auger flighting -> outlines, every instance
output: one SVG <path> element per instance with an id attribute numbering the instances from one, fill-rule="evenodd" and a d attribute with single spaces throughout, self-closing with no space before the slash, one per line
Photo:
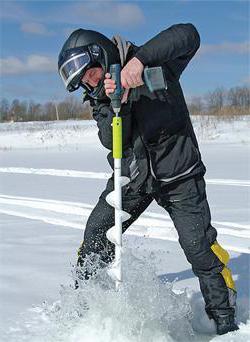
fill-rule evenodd
<path id="1" fill-rule="evenodd" d="M 122 223 L 131 217 L 130 215 L 122 210 L 122 187 L 131 181 L 127 177 L 121 176 L 122 143 L 122 119 L 119 115 L 121 104 L 122 89 L 120 79 L 121 66 L 118 63 L 110 66 L 111 79 L 115 80 L 116 86 L 114 93 L 110 94 L 111 104 L 115 113 L 112 124 L 113 140 L 114 175 L 114 191 L 109 194 L 106 199 L 109 204 L 115 208 L 115 226 L 108 230 L 106 234 L 108 240 L 115 244 L 115 259 L 108 270 L 108 273 L 115 283 L 118 290 L 122 280 L 122 270 L 121 266 L 122 252 Z"/>

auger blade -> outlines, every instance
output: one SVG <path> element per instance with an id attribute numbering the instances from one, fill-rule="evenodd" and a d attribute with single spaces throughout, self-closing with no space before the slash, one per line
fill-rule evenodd
<path id="1" fill-rule="evenodd" d="M 132 215 L 124 211 L 120 211 L 122 218 L 122 222 L 124 222 L 128 220 L 128 218 L 129 220 L 131 216 Z"/>
<path id="2" fill-rule="evenodd" d="M 112 192 L 107 195 L 106 198 L 107 203 L 116 209 L 120 211 L 119 212 L 122 218 L 122 222 L 127 221 L 131 216 L 130 214 L 122 210 L 119 210 L 119 208 L 117 208 L 115 201 L 115 194 L 113 190 Z"/>
<path id="3" fill-rule="evenodd" d="M 121 176 L 120 178 L 121 184 L 121 186 L 124 186 L 130 182 L 130 179 L 129 178 L 125 176 Z"/>
<path id="4" fill-rule="evenodd" d="M 106 197 L 106 199 L 107 203 L 113 207 L 115 206 L 115 195 L 114 191 L 110 192 Z"/>
<path id="5" fill-rule="evenodd" d="M 106 232 L 106 236 L 108 240 L 116 245 L 119 245 L 119 240 L 117 236 L 116 227 L 114 226 Z"/>

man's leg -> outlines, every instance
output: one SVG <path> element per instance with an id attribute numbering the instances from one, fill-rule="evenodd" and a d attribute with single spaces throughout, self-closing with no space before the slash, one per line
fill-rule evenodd
<path id="1" fill-rule="evenodd" d="M 230 271 L 226 266 L 229 258 L 227 252 L 216 242 L 217 233 L 216 229 L 211 225 L 211 220 L 210 211 L 206 196 L 204 177 L 198 175 L 196 177 L 180 181 L 170 185 L 166 185 L 161 189 L 161 193 L 156 196 L 157 202 L 168 211 L 178 232 L 180 245 L 183 249 L 186 256 L 192 267 L 194 273 L 199 279 L 200 287 L 206 304 L 205 308 L 209 318 L 213 318 L 217 324 L 217 332 L 221 334 L 238 328 L 234 323 L 236 292 L 235 286 Z"/>
<path id="2" fill-rule="evenodd" d="M 111 227 L 115 225 L 114 216 L 115 209 L 106 202 L 106 195 L 113 190 L 113 184 L 112 179 L 108 181 L 106 190 L 101 195 L 97 204 L 91 213 L 87 221 L 83 242 L 78 253 L 78 265 L 83 266 L 87 256 L 92 254 L 98 255 L 99 261 L 104 263 L 104 265 L 112 261 L 114 257 L 114 250 L 115 252 L 114 244 L 109 241 L 106 237 L 106 233 Z M 147 194 L 133 193 L 127 196 L 123 191 L 122 203 L 123 210 L 130 214 L 131 218 L 123 223 L 123 232 L 141 215 L 153 200 L 152 196 Z M 87 270 L 83 270 L 85 279 L 88 279 L 90 275 Z"/>

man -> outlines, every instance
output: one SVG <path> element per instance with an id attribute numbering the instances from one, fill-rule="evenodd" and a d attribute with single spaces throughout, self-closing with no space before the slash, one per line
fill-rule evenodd
<path id="1" fill-rule="evenodd" d="M 195 274 L 199 279 L 200 287 L 206 304 L 205 308 L 209 318 L 215 320 L 218 334 L 223 334 L 238 329 L 235 320 L 235 305 L 236 291 L 230 270 L 226 266 L 229 258 L 227 253 L 216 241 L 217 231 L 211 224 L 210 210 L 207 202 L 204 178 L 205 170 L 180 84 L 179 80 L 183 71 L 200 46 L 200 37 L 195 27 L 191 24 L 176 24 L 164 30 L 140 47 L 126 41 L 119 36 L 113 37 L 112 41 L 98 32 L 81 29 L 74 31 L 66 41 L 59 55 L 59 72 L 68 91 L 74 91 L 80 87 L 84 88 L 84 101 L 89 100 L 93 110 L 93 118 L 97 121 L 99 139 L 107 149 L 112 150 L 112 131 L 111 124 L 114 113 L 111 107 L 109 95 L 115 90 L 115 84 L 108 71 L 111 64 L 118 63 L 122 64 L 121 83 L 125 91 L 122 99 L 121 114 L 123 118 L 123 139 L 124 153 L 122 161 L 122 174 L 131 180 L 122 190 L 123 209 L 132 216 L 123 223 L 123 232 L 140 216 L 154 199 L 168 212 L 178 232 L 180 244 Z M 112 175 L 88 219 L 84 235 L 84 241 L 79 251 L 78 265 L 84 266 L 85 257 L 93 253 L 98 254 L 101 260 L 106 263 L 112 261 L 114 256 L 114 245 L 107 240 L 106 233 L 114 224 L 114 209 L 106 201 L 106 197 L 114 188 L 114 180 Z M 162 66 L 167 84 L 167 88 L 163 93 L 151 94 L 143 82 L 142 75 L 145 66 Z M 113 159 L 111 151 L 108 156 L 108 161 L 113 169 Z M 90 275 L 86 267 L 84 273 L 87 280 Z"/>

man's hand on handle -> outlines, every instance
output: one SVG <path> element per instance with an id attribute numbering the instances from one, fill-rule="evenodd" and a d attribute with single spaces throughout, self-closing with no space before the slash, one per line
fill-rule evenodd
<path id="1" fill-rule="evenodd" d="M 130 88 L 135 88 L 144 84 L 142 78 L 142 74 L 144 67 L 144 65 L 135 57 L 128 62 L 122 70 L 121 73 L 121 84 L 125 91 L 122 98 L 121 103 L 123 103 L 127 101 L 128 93 Z M 104 84 L 105 90 L 106 95 L 109 96 L 109 94 L 114 92 L 115 88 L 116 88 L 115 81 L 111 79 L 111 75 L 108 73 L 106 73 L 105 76 Z"/>

